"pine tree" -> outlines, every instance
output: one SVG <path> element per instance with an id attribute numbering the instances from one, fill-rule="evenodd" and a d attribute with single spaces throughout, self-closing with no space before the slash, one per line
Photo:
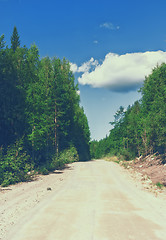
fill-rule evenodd
<path id="1" fill-rule="evenodd" d="M 161 66 L 157 66 L 157 67 L 153 69 L 152 74 L 151 74 L 145 79 L 144 84 L 141 90 L 142 95 L 142 112 L 144 119 L 144 123 L 145 127 L 144 136 L 146 132 L 146 139 L 147 143 L 146 144 L 151 151 L 154 152 L 158 151 L 160 153 L 164 153 L 166 150 L 166 124 L 165 126 L 166 120 L 166 114 L 165 116 L 166 110 L 166 65 L 164 62 Z"/>
<path id="2" fill-rule="evenodd" d="M 13 49 L 14 53 L 16 51 L 17 47 L 20 47 L 20 42 L 19 38 L 20 38 L 18 34 L 18 32 L 16 26 L 14 26 L 13 33 L 11 37 L 11 49 Z"/>
<path id="3" fill-rule="evenodd" d="M 4 34 L 0 36 L 0 51 L 5 47 L 5 43 L 4 38 L 5 37 Z"/>

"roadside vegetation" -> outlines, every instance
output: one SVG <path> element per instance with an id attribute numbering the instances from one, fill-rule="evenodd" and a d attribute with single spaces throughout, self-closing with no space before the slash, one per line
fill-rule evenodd
<path id="1" fill-rule="evenodd" d="M 138 101 L 135 102 L 132 106 L 128 106 L 126 111 L 122 105 L 114 115 L 115 121 L 110 123 L 113 127 L 110 131 L 109 136 L 99 141 L 92 141 L 90 145 L 91 157 L 96 159 L 105 157 L 106 156 L 117 156 L 119 159 L 130 160 L 141 156 L 146 157 L 147 155 L 156 153 L 161 155 L 162 161 L 164 165 L 166 161 L 166 104 L 166 64 L 164 63 L 161 65 L 155 67 L 150 75 L 146 77 L 143 85 L 141 89 L 139 90 L 142 94 L 142 98 Z"/>
<path id="2" fill-rule="evenodd" d="M 156 185 L 159 189 L 161 189 L 165 186 L 159 182 L 157 182 Z"/>
<path id="3" fill-rule="evenodd" d="M 19 34 L 15 26 L 11 38 L 11 47 L 6 46 L 4 34 L 0 38 L 0 183 L 4 186 L 17 182 L 29 180 L 35 171 L 45 174 L 55 169 L 64 167 L 65 163 L 81 160 L 88 160 L 90 157 L 89 143 L 90 139 L 90 133 L 87 118 L 82 107 L 80 107 L 80 98 L 78 92 L 78 87 L 75 83 L 73 74 L 70 70 L 70 64 L 65 58 L 61 60 L 55 57 L 51 59 L 47 57 L 40 59 L 39 51 L 36 45 L 32 45 L 29 49 L 25 46 L 21 47 Z"/>

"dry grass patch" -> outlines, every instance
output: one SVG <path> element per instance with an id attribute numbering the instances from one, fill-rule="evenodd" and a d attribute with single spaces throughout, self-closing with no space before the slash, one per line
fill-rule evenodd
<path id="1" fill-rule="evenodd" d="M 104 160 L 109 161 L 115 162 L 118 163 L 120 162 L 117 156 L 113 156 L 109 157 L 105 157 Z"/>

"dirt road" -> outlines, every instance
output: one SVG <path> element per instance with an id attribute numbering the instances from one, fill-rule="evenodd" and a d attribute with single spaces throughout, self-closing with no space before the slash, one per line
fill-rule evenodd
<path id="1" fill-rule="evenodd" d="M 63 183 L 60 188 L 56 190 L 52 189 L 46 198 L 38 204 L 22 218 L 22 220 L 12 228 L 8 236 L 8 240 L 157 240 L 166 240 L 166 205 L 163 199 L 157 198 L 152 194 L 141 190 L 124 171 L 120 166 L 114 163 L 98 160 L 89 162 L 80 162 L 72 164 L 70 175 Z"/>

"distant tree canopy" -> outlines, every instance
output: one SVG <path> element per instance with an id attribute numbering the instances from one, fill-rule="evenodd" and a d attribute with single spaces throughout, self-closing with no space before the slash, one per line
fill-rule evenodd
<path id="1" fill-rule="evenodd" d="M 164 62 L 162 65 L 154 68 L 151 74 L 147 77 L 145 79 L 143 86 L 140 90 L 142 97 L 140 101 L 137 101 L 125 111 L 123 107 L 121 106 L 115 115 L 115 121 L 110 123 L 115 127 L 110 131 L 109 136 L 99 142 L 95 141 L 91 142 L 91 156 L 94 158 L 99 158 L 108 154 L 122 155 L 128 160 L 141 155 L 146 155 L 157 152 L 160 154 L 165 154 L 166 150 L 166 65 Z"/>
<path id="2" fill-rule="evenodd" d="M 5 47 L 4 34 L 0 38 L 0 150 L 0 172 L 7 171 L 4 167 L 4 156 L 9 153 L 9 148 L 16 149 L 16 146 L 21 146 L 22 150 L 30 157 L 24 158 L 37 166 L 39 166 L 49 161 L 66 149 L 74 147 L 78 152 L 80 161 L 89 159 L 90 155 L 89 149 L 90 133 L 87 119 L 83 109 L 80 105 L 80 98 L 78 94 L 78 87 L 75 83 L 73 74 L 70 69 L 70 64 L 65 58 L 62 60 L 56 58 L 51 59 L 47 57 L 40 59 L 38 49 L 34 44 L 29 48 L 20 46 L 20 37 L 15 26 L 11 38 L 11 48 Z M 24 162 L 24 159 L 19 160 Z M 18 151 L 16 150 L 16 156 Z"/>

